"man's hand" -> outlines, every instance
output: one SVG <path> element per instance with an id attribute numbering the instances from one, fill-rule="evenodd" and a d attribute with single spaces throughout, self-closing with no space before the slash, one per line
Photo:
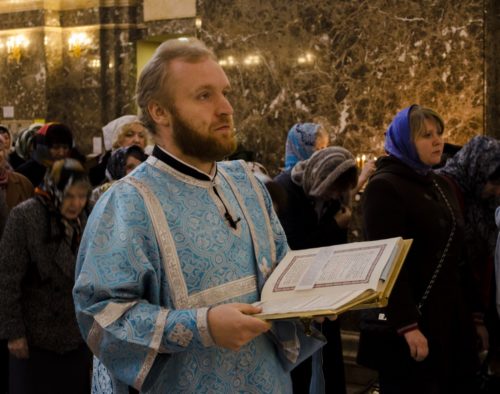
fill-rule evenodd
<path id="1" fill-rule="evenodd" d="M 374 173 L 376 169 L 375 160 L 369 160 L 364 163 L 364 164 L 362 169 L 359 175 L 358 180 L 357 190 L 361 189 L 366 182 L 367 182 L 370 176 Z"/>
<path id="2" fill-rule="evenodd" d="M 26 337 L 20 337 L 22 338 L 12 339 L 8 341 L 8 349 L 11 354 L 15 357 L 19 359 L 25 359 L 29 358 L 29 352 L 28 345 Z"/>
<path id="3" fill-rule="evenodd" d="M 476 327 L 476 332 L 480 341 L 481 351 L 487 351 L 489 348 L 489 335 L 487 330 L 485 326 L 481 324 L 478 324 L 474 327 Z"/>
<path id="4" fill-rule="evenodd" d="M 261 312 L 261 308 L 255 307 L 249 304 L 235 303 L 231 304 L 225 304 L 214 307 L 209 310 L 207 319 L 211 335 L 215 343 L 221 347 L 236 351 L 254 338 L 269 330 L 271 325 L 259 319 L 248 315 Z"/>
<path id="5" fill-rule="evenodd" d="M 427 339 L 426 338 L 419 329 L 416 329 L 405 333 L 404 336 L 409 347 L 410 351 L 411 357 L 417 361 L 423 361 L 427 357 L 429 352 Z"/>
<path id="6" fill-rule="evenodd" d="M 331 321 L 333 321 L 337 320 L 338 316 L 339 315 L 329 315 L 325 316 L 321 316 L 314 318 L 314 321 L 318 323 L 322 323 L 327 319 Z"/>
<path id="7" fill-rule="evenodd" d="M 343 206 L 335 215 L 334 218 L 337 223 L 338 227 L 343 229 L 347 228 L 348 225 L 351 219 L 352 213 L 351 209 L 347 206 Z"/>

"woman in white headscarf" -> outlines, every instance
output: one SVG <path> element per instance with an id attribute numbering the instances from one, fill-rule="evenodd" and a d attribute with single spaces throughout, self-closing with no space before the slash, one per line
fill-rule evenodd
<path id="1" fill-rule="evenodd" d="M 112 152 L 119 148 L 124 148 L 129 146 L 136 145 L 144 150 L 148 144 L 148 133 L 146 128 L 136 115 L 124 115 L 106 124 L 102 129 L 104 140 L 105 153 L 101 156 L 97 165 L 89 170 L 89 178 L 92 185 L 97 186 L 107 181 L 106 176 L 106 168 Z"/>

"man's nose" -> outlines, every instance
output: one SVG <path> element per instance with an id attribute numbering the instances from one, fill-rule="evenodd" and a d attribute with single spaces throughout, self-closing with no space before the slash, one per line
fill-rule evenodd
<path id="1" fill-rule="evenodd" d="M 220 101 L 219 99 L 218 108 L 218 112 L 219 114 L 223 114 L 232 115 L 234 111 L 232 106 L 227 97 L 223 95 L 222 95 Z"/>

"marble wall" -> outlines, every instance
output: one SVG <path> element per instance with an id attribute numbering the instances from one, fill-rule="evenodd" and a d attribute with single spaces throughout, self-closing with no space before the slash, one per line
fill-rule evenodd
<path id="1" fill-rule="evenodd" d="M 295 122 L 311 120 L 318 116 L 326 118 L 330 125 L 332 143 L 343 145 L 355 153 L 382 154 L 383 134 L 393 115 L 401 108 L 416 102 L 434 108 L 444 116 L 449 141 L 461 144 L 474 135 L 483 133 L 484 119 L 484 41 L 483 0 L 458 2 L 451 0 L 398 1 L 382 0 L 363 1 L 321 0 L 277 2 L 234 0 L 219 1 L 199 0 L 199 13 L 203 19 L 202 37 L 223 60 L 231 56 L 238 64 L 225 67 L 235 89 L 234 96 L 237 123 L 245 147 L 258 152 L 258 159 L 274 169 L 282 160 L 287 129 Z M 244 64 L 248 56 L 257 56 L 258 64 Z"/>
<path id="2" fill-rule="evenodd" d="M 202 23 L 201 29 L 195 28 L 195 18 L 144 21 L 142 1 L 107 2 L 105 7 L 101 1 L 79 9 L 29 10 L 2 14 L 0 21 L 0 42 L 19 29 L 30 39 L 30 45 L 19 63 L 8 61 L 5 46 L 1 47 L 0 76 L 0 106 L 13 105 L 18 119 L 64 120 L 74 128 L 79 144 L 86 153 L 91 149 L 91 137 L 99 134 L 103 124 L 120 115 L 136 111 L 133 99 L 136 77 L 136 41 L 160 36 L 197 35 L 216 51 L 233 85 L 232 101 L 240 140 L 245 148 L 256 152 L 256 159 L 263 162 L 274 174 L 282 164 L 287 130 L 296 122 L 320 119 L 328 125 L 332 143 L 343 145 L 355 153 L 382 154 L 383 133 L 397 110 L 413 103 L 419 103 L 435 109 L 444 116 L 449 141 L 461 144 L 474 135 L 498 129 L 498 76 L 496 44 L 500 17 L 494 0 L 421 0 L 417 1 L 375 0 L 292 0 L 276 2 L 260 0 L 196 0 L 196 12 Z M 92 42 L 81 57 L 72 56 L 67 44 L 69 33 L 86 31 Z"/>
<path id="3" fill-rule="evenodd" d="M 86 153 L 92 150 L 92 136 L 100 136 L 102 125 L 124 113 L 136 113 L 134 95 L 136 76 L 136 58 L 135 43 L 139 35 L 136 21 L 138 6 L 101 7 L 94 2 L 88 7 L 81 9 L 41 9 L 2 14 L 0 21 L 0 40 L 4 45 L 0 47 L 3 54 L 0 64 L 0 106 L 14 106 L 16 120 L 4 119 L 15 126 L 28 124 L 37 119 L 65 122 L 74 131 L 79 148 Z M 18 62 L 9 59 L 5 42 L 10 36 L 22 35 L 29 43 Z M 89 42 L 78 51 L 70 49 L 68 40 L 73 33 L 84 33 Z"/>

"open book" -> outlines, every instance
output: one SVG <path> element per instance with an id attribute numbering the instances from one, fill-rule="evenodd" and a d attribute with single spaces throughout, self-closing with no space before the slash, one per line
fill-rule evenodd
<path id="1" fill-rule="evenodd" d="M 254 316 L 267 320 L 290 318 L 307 318 L 315 316 L 339 314 L 348 310 L 385 306 L 411 244 L 413 240 L 406 240 L 399 237 L 381 240 L 351 243 L 319 248 L 291 251 L 287 254 L 267 280 L 262 292 L 261 301 L 253 304 L 262 307 L 262 312 Z"/>

